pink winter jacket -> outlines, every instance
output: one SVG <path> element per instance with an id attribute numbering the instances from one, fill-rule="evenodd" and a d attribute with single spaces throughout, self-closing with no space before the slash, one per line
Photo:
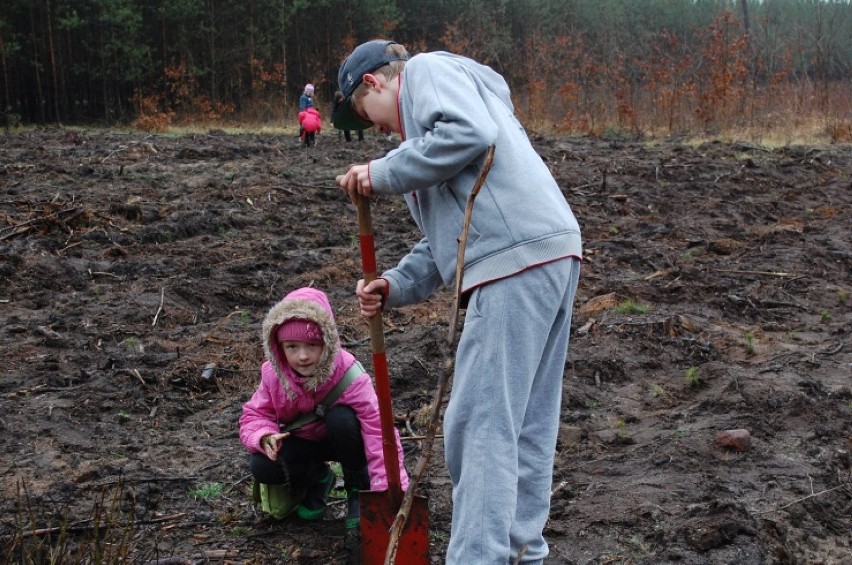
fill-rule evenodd
<path id="1" fill-rule="evenodd" d="M 322 123 L 320 113 L 314 108 L 308 108 L 305 110 L 298 113 L 298 122 L 305 132 L 310 133 L 322 132 Z"/>
<path id="2" fill-rule="evenodd" d="M 340 347 L 338 333 L 329 301 L 323 292 L 312 288 L 301 288 L 288 294 L 268 312 L 262 326 L 262 338 L 266 360 L 261 367 L 261 382 L 249 401 L 243 405 L 242 415 L 239 421 L 241 442 L 249 451 L 261 453 L 260 439 L 267 434 L 279 433 L 280 427 L 291 422 L 304 413 L 312 412 L 330 390 L 341 380 L 345 373 L 356 361 L 353 355 Z M 351 407 L 359 419 L 372 490 L 387 490 L 387 476 L 383 457 L 381 428 L 377 397 L 370 375 L 365 372 L 356 378 L 331 406 L 344 405 Z M 280 325 L 289 319 L 305 319 L 315 321 L 323 331 L 324 348 L 317 370 L 312 377 L 306 378 L 299 375 L 290 368 L 277 343 L 275 332 Z M 327 432 L 323 419 L 317 419 L 292 433 L 307 440 L 321 440 Z M 408 489 L 408 477 L 403 464 L 403 453 L 398 431 L 395 432 L 402 488 Z"/>

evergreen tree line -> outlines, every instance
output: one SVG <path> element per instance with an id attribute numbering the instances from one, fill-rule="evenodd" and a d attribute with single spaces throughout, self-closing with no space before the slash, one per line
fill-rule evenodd
<path id="1" fill-rule="evenodd" d="M 616 115 L 623 126 L 637 125 L 636 114 L 651 108 L 668 126 L 688 98 L 694 120 L 714 120 L 734 90 L 740 93 L 732 110 L 741 112 L 752 94 L 772 88 L 808 85 L 814 99 L 848 113 L 831 93 L 840 85 L 841 99 L 848 98 L 852 55 L 852 7 L 849 0 L 154 0 L 3 0 L 0 4 L 0 123 L 7 125 L 57 123 L 129 123 L 143 116 L 271 121 L 289 117 L 305 82 L 313 82 L 322 104 L 331 101 L 341 60 L 356 44 L 374 37 L 390 37 L 407 45 L 411 53 L 444 49 L 470 56 L 501 71 L 512 86 L 528 119 L 544 119 L 569 127 L 590 127 L 599 115 Z"/>

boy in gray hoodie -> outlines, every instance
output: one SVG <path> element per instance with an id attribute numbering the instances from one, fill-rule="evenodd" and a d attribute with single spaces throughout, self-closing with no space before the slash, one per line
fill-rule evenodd
<path id="1" fill-rule="evenodd" d="M 453 517 L 446 563 L 504 565 L 520 557 L 521 563 L 541 563 L 549 550 L 542 533 L 549 513 L 553 464 L 560 414 L 563 372 L 567 353 L 573 301 L 578 282 L 582 250 L 579 224 L 545 163 L 538 156 L 514 113 L 508 86 L 498 73 L 469 59 L 441 51 L 409 56 L 404 47 L 389 40 L 374 40 L 356 47 L 339 70 L 339 87 L 345 98 L 332 119 L 338 129 L 361 129 L 374 126 L 384 133 L 397 132 L 403 141 L 385 157 L 351 167 L 338 183 L 348 195 L 402 194 L 423 237 L 399 263 L 370 284 L 359 281 L 356 291 L 363 316 L 422 301 L 441 286 L 453 286 L 459 235 L 463 225 L 466 202 L 490 145 L 496 146 L 492 168 L 474 206 L 465 258 L 462 294 L 468 308 L 457 351 L 451 397 L 444 416 L 445 455 L 453 486 Z"/>

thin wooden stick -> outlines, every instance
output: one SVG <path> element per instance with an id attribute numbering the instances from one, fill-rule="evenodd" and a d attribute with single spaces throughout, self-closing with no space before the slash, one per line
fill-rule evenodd
<path id="1" fill-rule="evenodd" d="M 152 327 L 157 325 L 156 324 L 159 316 L 163 308 L 164 300 L 164 291 L 165 287 L 163 286 L 161 289 L 161 297 L 159 307 L 155 315 L 153 320 Z"/>
<path id="2" fill-rule="evenodd" d="M 495 148 L 492 144 L 488 150 L 479 175 L 473 188 L 468 196 L 465 212 L 463 225 L 458 247 L 455 280 L 455 286 L 450 324 L 450 333 L 448 338 L 448 342 L 451 346 L 455 339 L 455 333 L 457 329 L 459 307 L 462 291 L 462 284 L 464 265 L 464 257 L 472 213 L 474 200 L 478 194 L 482 187 L 493 163 Z"/>
<path id="3" fill-rule="evenodd" d="M 784 505 L 774 508 L 758 512 L 758 514 L 763 514 L 777 511 L 788 507 L 800 502 L 835 491 L 842 488 L 852 486 L 852 483 L 846 483 L 811 494 L 794 500 Z"/>
<path id="4" fill-rule="evenodd" d="M 388 547 L 385 554 L 385 565 L 394 565 L 401 535 L 409 516 L 416 489 L 428 465 L 437 430 L 441 407 L 446 388 L 454 369 L 454 357 L 451 350 L 454 344 L 457 332 L 459 304 L 461 299 L 465 249 L 468 237 L 474 201 L 482 187 L 493 163 L 495 147 L 491 145 L 488 150 L 478 177 L 467 199 L 463 225 L 458 246 L 454 295 L 447 344 L 449 350 L 437 386 L 431 409 L 427 432 L 422 444 L 421 454 L 398 512 L 391 526 Z"/>
<path id="5" fill-rule="evenodd" d="M 31 226 L 20 227 L 16 228 L 12 231 L 3 235 L 0 239 L 2 241 L 10 238 L 27 232 L 31 230 Z"/>
<path id="6" fill-rule="evenodd" d="M 0 228 L 0 231 L 9 231 L 11 232 L 23 227 L 27 227 L 39 222 L 42 221 L 71 212 L 77 211 L 79 209 L 75 206 L 58 210 L 37 218 L 31 218 L 31 219 L 17 224 Z"/>
<path id="7" fill-rule="evenodd" d="M 411 436 L 401 436 L 400 440 L 404 442 L 407 441 L 420 441 L 424 440 L 428 436 L 424 435 L 419 436 L 417 435 L 413 435 Z M 444 438 L 443 434 L 437 434 L 433 437 L 438 438 Z"/>
<path id="8" fill-rule="evenodd" d="M 106 528 L 111 526 L 106 523 L 101 523 L 85 525 L 78 523 L 78 525 L 42 528 L 20 532 L 20 538 L 38 537 L 61 532 L 78 533 L 92 530 L 98 528 Z M 145 525 L 159 523 L 184 517 L 187 513 L 178 513 L 160 518 L 132 522 L 131 525 Z M 123 524 L 112 527 L 126 528 L 131 524 Z M 90 522 L 93 520 L 86 520 L 83 522 Z"/>
<path id="9" fill-rule="evenodd" d="M 767 271 L 740 270 L 718 269 L 713 269 L 717 272 L 740 274 L 761 275 L 770 276 L 785 277 L 792 276 L 791 274 L 783 272 Z"/>

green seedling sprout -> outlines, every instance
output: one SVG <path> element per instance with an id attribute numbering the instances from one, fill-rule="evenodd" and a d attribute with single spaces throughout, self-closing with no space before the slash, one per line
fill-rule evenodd
<path id="1" fill-rule="evenodd" d="M 631 299 L 627 299 L 616 306 L 614 309 L 617 313 L 630 314 L 644 314 L 648 312 L 649 308 L 647 305 L 636 302 Z"/>
<path id="2" fill-rule="evenodd" d="M 745 334 L 745 350 L 748 356 L 754 355 L 755 351 L 755 337 L 752 331 Z"/>
<path id="3" fill-rule="evenodd" d="M 197 487 L 190 489 L 189 493 L 192 498 L 204 500 L 209 500 L 222 494 L 223 490 L 223 485 L 220 483 L 206 483 Z"/>
<path id="4" fill-rule="evenodd" d="M 699 370 L 696 366 L 692 366 L 687 369 L 685 374 L 685 378 L 687 382 L 690 387 L 698 387 L 701 383 L 699 374 Z"/>
<path id="5" fill-rule="evenodd" d="M 129 353 L 132 354 L 141 353 L 141 345 L 139 339 L 135 337 L 129 337 L 123 342 Z"/>

